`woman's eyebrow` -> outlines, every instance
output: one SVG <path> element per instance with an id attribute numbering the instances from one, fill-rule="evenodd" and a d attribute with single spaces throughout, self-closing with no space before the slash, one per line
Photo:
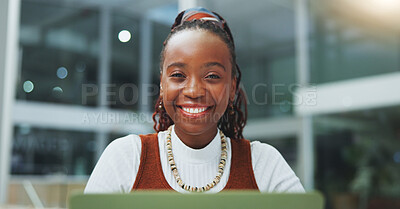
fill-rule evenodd
<path id="1" fill-rule="evenodd" d="M 168 70 L 171 66 L 172 67 L 185 68 L 187 65 L 185 63 L 179 62 L 176 62 L 169 64 L 167 67 Z"/>
<path id="2" fill-rule="evenodd" d="M 216 66 L 222 67 L 221 68 L 225 71 L 226 71 L 225 66 L 218 62 L 209 62 L 203 65 L 205 68 Z"/>

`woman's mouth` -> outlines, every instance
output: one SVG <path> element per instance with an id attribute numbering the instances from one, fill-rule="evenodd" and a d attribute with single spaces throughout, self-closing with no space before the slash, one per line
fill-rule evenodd
<path id="1" fill-rule="evenodd" d="M 177 106 L 184 115 L 189 117 L 196 118 L 204 115 L 214 106 Z"/>

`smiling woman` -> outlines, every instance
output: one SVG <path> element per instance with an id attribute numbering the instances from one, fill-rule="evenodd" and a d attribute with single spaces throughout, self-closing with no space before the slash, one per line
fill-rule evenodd
<path id="1" fill-rule="evenodd" d="M 235 48 L 232 34 L 225 20 L 217 14 L 202 8 L 194 8 L 182 12 L 178 15 L 169 35 L 165 41 L 161 54 L 160 71 L 161 75 L 160 94 L 153 114 L 155 134 L 143 135 L 130 135 L 116 140 L 110 144 L 104 152 L 94 170 L 85 189 L 85 193 L 108 192 L 128 192 L 147 189 L 158 190 L 174 190 L 180 192 L 218 192 L 224 190 L 258 190 L 262 192 L 305 192 L 299 180 L 278 151 L 270 145 L 245 140 L 242 133 L 247 120 L 247 111 L 245 95 L 240 87 L 241 71 L 236 63 Z"/>

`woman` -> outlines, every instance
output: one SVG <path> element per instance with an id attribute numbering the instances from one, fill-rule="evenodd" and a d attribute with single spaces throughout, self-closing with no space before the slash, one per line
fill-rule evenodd
<path id="1" fill-rule="evenodd" d="M 226 21 L 220 16 L 203 8 L 193 8 L 180 13 L 177 17 L 170 33 L 164 43 L 164 47 L 161 53 L 160 71 L 161 75 L 160 94 L 153 117 L 156 134 L 142 135 L 130 135 L 113 141 L 105 150 L 95 168 L 85 189 L 85 193 L 128 192 L 147 189 L 174 190 L 180 192 L 217 192 L 230 189 L 257 190 L 264 192 L 305 192 L 299 180 L 278 151 L 269 145 L 258 142 L 250 142 L 244 139 L 242 134 L 247 118 L 247 113 L 245 96 L 240 86 L 241 73 L 236 61 L 234 41 Z M 244 113 L 241 109 L 243 104 Z"/>

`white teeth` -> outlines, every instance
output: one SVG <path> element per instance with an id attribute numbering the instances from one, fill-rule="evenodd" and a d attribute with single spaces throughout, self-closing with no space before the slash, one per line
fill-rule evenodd
<path id="1" fill-rule="evenodd" d="M 182 107 L 182 108 L 185 112 L 192 113 L 192 114 L 195 113 L 200 113 L 206 110 L 208 108 L 188 108 Z"/>

